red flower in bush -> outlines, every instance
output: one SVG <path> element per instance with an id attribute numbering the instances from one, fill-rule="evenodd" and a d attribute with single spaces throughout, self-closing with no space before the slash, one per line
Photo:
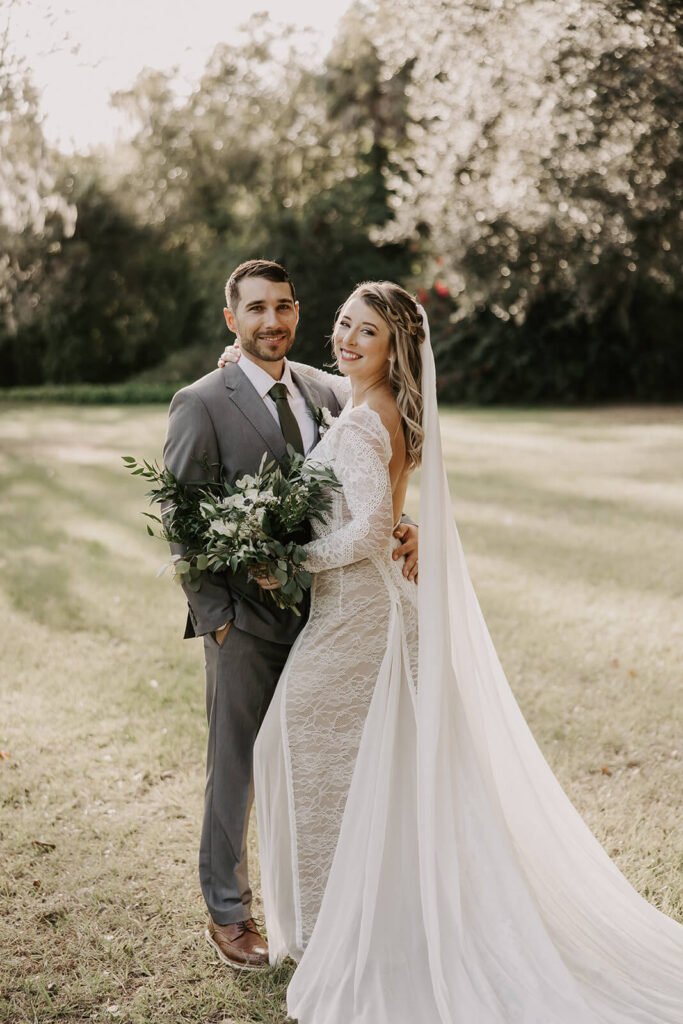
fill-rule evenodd
<path id="1" fill-rule="evenodd" d="M 437 279 L 434 283 L 433 287 L 437 294 L 441 297 L 445 297 L 449 296 L 449 289 L 443 280 Z"/>

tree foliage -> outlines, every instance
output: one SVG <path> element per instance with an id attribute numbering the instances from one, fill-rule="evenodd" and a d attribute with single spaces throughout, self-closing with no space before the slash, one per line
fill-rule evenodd
<path id="1" fill-rule="evenodd" d="M 26 328 L 30 328 L 41 302 L 45 299 L 44 274 L 46 263 L 73 231 L 76 211 L 59 189 L 57 161 L 46 145 L 41 126 L 38 97 L 25 61 L 12 47 L 10 29 L 14 0 L 0 0 L 0 383 L 11 383 L 8 349 Z"/>
<path id="2" fill-rule="evenodd" d="M 604 3 L 600 0 L 496 0 L 492 3 L 404 0 L 377 6 L 374 33 L 389 68 L 401 66 L 408 54 L 417 56 L 410 87 L 410 146 L 402 155 L 404 178 L 392 232 L 399 237 L 427 227 L 431 252 L 457 303 L 454 319 L 464 319 L 443 359 L 450 374 L 450 395 L 497 399 L 532 398 L 675 397 L 683 386 L 680 369 L 680 209 L 683 181 L 678 120 L 683 96 L 680 73 L 680 14 L 667 4 Z"/>
<path id="3" fill-rule="evenodd" d="M 86 163 L 64 184 L 78 208 L 78 220 L 72 238 L 64 242 L 60 254 L 49 267 L 53 296 L 47 315 L 35 325 L 34 338 L 40 349 L 35 358 L 44 380 L 54 383 L 121 381 L 163 360 L 167 353 L 189 342 L 198 310 L 191 263 L 184 248 L 169 245 L 165 235 L 154 226 L 138 224 L 120 208 L 117 196 L 108 192 Z"/>
<path id="4" fill-rule="evenodd" d="M 209 369 L 226 336 L 221 310 L 224 280 L 239 261 L 256 256 L 279 259 L 293 275 L 303 308 L 296 354 L 322 365 L 335 309 L 358 280 L 390 277 L 418 290 L 430 310 L 442 397 L 475 401 L 670 399 L 682 396 L 680 218 L 683 177 L 679 138 L 681 14 L 674 3 L 590 0 L 371 0 L 354 4 L 341 22 L 336 41 L 322 60 L 308 37 L 256 15 L 230 43 L 219 43 L 194 90 L 182 95 L 171 72 L 147 71 L 116 101 L 138 125 L 130 143 L 63 169 L 43 141 L 35 98 L 23 70 L 9 75 L 14 85 L 0 131 L 10 132 L 3 170 L 12 187 L 0 193 L 0 228 L 11 255 L 0 273 L 5 326 L 0 328 L 0 369 L 4 382 L 118 380 L 160 363 L 158 373 L 196 375 Z"/>
<path id="5" fill-rule="evenodd" d="M 390 150 L 401 140 L 405 94 L 400 71 L 386 87 L 383 67 L 370 45 L 349 63 L 342 46 L 332 50 L 321 70 L 304 38 L 290 30 L 286 34 L 259 14 L 248 23 L 242 41 L 217 46 L 197 87 L 182 105 L 174 101 L 170 75 L 146 74 L 119 101 L 141 124 L 133 143 L 135 174 L 127 176 L 134 188 L 129 201 L 141 215 L 144 210 L 174 238 L 186 243 L 198 268 L 206 313 L 202 326 L 203 337 L 215 338 L 216 350 L 225 337 L 220 296 L 230 270 L 244 259 L 259 256 L 284 262 L 295 280 L 302 307 L 298 356 L 322 363 L 326 357 L 324 338 L 329 334 L 335 309 L 356 282 L 365 277 L 405 277 L 410 269 L 410 249 L 404 240 L 381 242 L 372 234 L 392 217 L 386 181 Z"/>

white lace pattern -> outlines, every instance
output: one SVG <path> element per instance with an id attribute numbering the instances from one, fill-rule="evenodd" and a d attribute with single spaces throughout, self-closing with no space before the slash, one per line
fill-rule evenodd
<path id="1" fill-rule="evenodd" d="M 277 761 L 286 767 L 288 798 L 280 821 L 272 820 L 270 834 L 260 825 L 262 876 L 288 830 L 292 861 L 294 907 L 296 915 L 296 945 L 280 951 L 300 956 L 308 941 L 319 910 L 334 852 L 368 707 L 388 647 L 392 608 L 396 607 L 410 649 L 409 660 L 415 672 L 417 663 L 417 632 L 416 586 L 403 577 L 400 564 L 393 560 L 393 505 L 389 474 L 390 440 L 379 416 L 365 404 L 353 409 L 349 404 L 309 457 L 310 461 L 331 465 L 342 485 L 324 522 L 315 524 L 305 567 L 315 574 L 309 620 L 290 657 L 257 743 L 257 764 L 278 749 Z M 271 905 L 267 909 L 272 950 L 278 908 Z M 264 893 L 270 889 L 264 877 Z"/>

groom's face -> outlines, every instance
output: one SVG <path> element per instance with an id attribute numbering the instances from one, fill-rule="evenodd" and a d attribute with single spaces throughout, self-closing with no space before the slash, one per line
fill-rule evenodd
<path id="1" fill-rule="evenodd" d="M 285 282 L 275 282 L 259 277 L 248 277 L 239 281 L 239 299 L 236 310 L 228 309 L 224 310 L 227 326 L 237 335 L 241 349 L 259 364 L 267 364 L 264 368 L 271 369 L 273 363 L 281 362 L 292 347 L 299 315 L 298 302 L 294 302 L 289 284 Z"/>

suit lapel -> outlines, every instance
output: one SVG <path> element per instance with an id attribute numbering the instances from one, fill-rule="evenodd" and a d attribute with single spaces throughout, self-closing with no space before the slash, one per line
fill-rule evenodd
<path id="1" fill-rule="evenodd" d="M 224 380 L 228 396 L 239 409 L 262 439 L 273 456 L 278 460 L 282 459 L 286 454 L 286 445 L 280 428 L 264 404 L 263 400 L 237 364 L 229 363 L 223 368 Z"/>

